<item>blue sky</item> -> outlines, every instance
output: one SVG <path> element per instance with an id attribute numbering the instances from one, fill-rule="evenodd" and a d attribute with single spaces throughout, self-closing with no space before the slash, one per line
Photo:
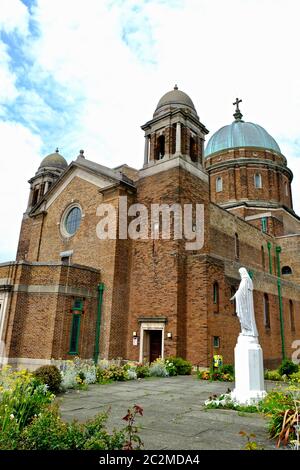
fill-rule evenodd
<path id="1" fill-rule="evenodd" d="M 125 162 L 139 168 L 143 160 L 143 136 L 140 125 L 150 119 L 160 97 L 177 83 L 193 100 L 201 120 L 212 133 L 222 126 L 232 121 L 233 108 L 232 103 L 237 95 L 244 99 L 241 108 L 245 119 L 262 125 L 276 139 L 295 174 L 294 193 L 295 208 L 300 212 L 299 146 L 300 142 L 300 67 L 298 59 L 299 33 L 298 21 L 300 9 L 299 0 L 141 0 L 0 0 L 0 133 L 1 151 L 0 192 L 1 206 L 0 261 L 14 259 L 22 213 L 26 207 L 29 187 L 27 181 L 35 172 L 41 159 L 56 148 L 70 161 L 76 158 L 81 147 L 88 158 L 109 166 L 115 166 Z"/>

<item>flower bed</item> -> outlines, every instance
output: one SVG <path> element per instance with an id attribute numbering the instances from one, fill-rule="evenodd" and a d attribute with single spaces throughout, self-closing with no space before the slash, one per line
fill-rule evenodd
<path id="1" fill-rule="evenodd" d="M 214 395 L 204 402 L 207 409 L 225 409 L 243 412 L 258 413 L 262 413 L 270 419 L 269 424 L 269 436 L 277 440 L 277 446 L 284 445 L 300 450 L 300 388 L 298 384 L 294 384 L 284 389 L 279 388 L 268 393 L 264 399 L 255 404 L 245 405 L 241 405 L 232 398 L 230 393 L 219 395 L 221 396 Z"/>
<path id="2" fill-rule="evenodd" d="M 199 379 L 203 380 L 220 381 L 231 382 L 235 379 L 234 378 L 230 373 L 226 373 L 215 371 L 199 371 L 198 374 L 197 373 Z"/>
<path id="3" fill-rule="evenodd" d="M 136 405 L 129 411 L 123 419 L 126 423 L 125 427 L 110 433 L 106 430 L 107 413 L 101 414 L 84 424 L 76 422 L 66 423 L 61 420 L 58 410 L 58 405 L 53 403 L 55 395 L 48 390 L 48 386 L 40 382 L 38 378 L 27 371 L 13 372 L 9 367 L 5 367 L 0 370 L 0 450 L 58 450 L 69 449 L 100 450 L 140 449 L 143 445 L 138 434 L 139 429 L 135 424 L 136 416 L 144 414 L 142 408 Z"/>

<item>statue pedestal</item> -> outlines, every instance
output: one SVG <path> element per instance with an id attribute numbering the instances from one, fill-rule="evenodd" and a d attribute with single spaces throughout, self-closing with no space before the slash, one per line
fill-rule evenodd
<path id="1" fill-rule="evenodd" d="M 251 336 L 247 336 L 240 334 L 235 349 L 235 388 L 231 395 L 234 400 L 241 404 L 249 404 L 257 402 L 263 398 L 266 394 L 264 387 L 264 379 L 263 358 L 262 349 L 258 341 L 258 337 Z"/>

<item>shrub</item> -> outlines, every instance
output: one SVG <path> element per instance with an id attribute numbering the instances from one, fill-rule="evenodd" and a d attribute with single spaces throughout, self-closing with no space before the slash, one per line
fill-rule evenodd
<path id="1" fill-rule="evenodd" d="M 55 406 L 44 410 L 37 417 L 35 417 L 30 425 L 25 428 L 20 439 L 20 445 L 22 449 L 33 450 L 54 450 L 67 449 L 66 440 L 67 428 L 67 424 L 65 423 L 59 418 L 57 406 Z"/>
<path id="2" fill-rule="evenodd" d="M 75 421 L 71 423 L 64 423 L 61 419 L 59 415 L 57 406 L 53 406 L 46 409 L 38 416 L 33 421 L 24 431 L 20 439 L 20 448 L 28 450 L 82 450 L 86 449 L 103 450 L 118 450 L 122 449 L 125 443 L 125 433 L 123 430 L 119 431 L 113 431 L 111 435 L 106 430 L 105 426 L 108 414 L 101 414 L 84 424 L 81 424 Z"/>
<path id="3" fill-rule="evenodd" d="M 230 382 L 234 380 L 233 376 L 231 374 L 227 373 L 221 373 L 217 371 L 208 371 L 204 370 L 206 371 L 199 371 L 197 374 L 198 378 L 202 380 L 221 381 L 228 381 Z"/>
<path id="4" fill-rule="evenodd" d="M 258 406 L 254 404 L 246 405 L 241 405 L 232 398 L 230 393 L 226 393 L 219 396 L 215 395 L 211 396 L 208 400 L 206 400 L 204 404 L 206 409 L 230 409 L 242 412 L 254 413 L 258 413 Z"/>
<path id="5" fill-rule="evenodd" d="M 152 363 L 149 370 L 150 376 L 162 377 L 166 377 L 168 376 L 168 372 L 165 365 L 164 360 L 160 359 L 158 359 Z"/>
<path id="6" fill-rule="evenodd" d="M 177 375 L 177 371 L 176 367 L 171 358 L 164 361 L 165 365 L 165 366 L 169 376 L 175 376 Z"/>
<path id="7" fill-rule="evenodd" d="M 172 357 L 172 356 L 166 359 L 171 362 L 172 362 L 175 367 L 176 370 L 176 374 L 173 375 L 190 375 L 192 370 L 192 364 L 188 361 L 180 357 Z"/>
<path id="8" fill-rule="evenodd" d="M 44 384 L 46 384 L 51 392 L 56 393 L 60 392 L 60 387 L 62 379 L 61 374 L 58 368 L 54 365 L 45 365 L 40 367 L 34 371 L 34 376 Z"/>
<path id="9" fill-rule="evenodd" d="M 150 376 L 150 372 L 149 365 L 145 364 L 146 365 L 141 364 L 137 364 L 135 371 L 136 369 L 137 378 L 143 378 L 148 377 Z"/>
<path id="10" fill-rule="evenodd" d="M 282 381 L 282 377 L 279 372 L 278 370 L 266 370 L 264 376 L 265 380 L 278 381 Z"/>
<path id="11" fill-rule="evenodd" d="M 279 447 L 281 443 L 286 446 L 288 444 L 296 438 L 296 432 L 295 425 L 297 425 L 299 416 L 300 398 L 300 391 L 299 387 L 294 385 L 283 391 L 270 392 L 264 400 L 260 404 L 260 409 L 269 416 L 271 417 L 269 424 L 269 433 L 271 438 L 277 438 L 277 447 Z"/>
<path id="12" fill-rule="evenodd" d="M 81 388 L 87 388 L 87 384 L 96 383 L 96 367 L 92 360 L 82 360 L 77 357 L 73 360 L 53 360 L 52 363 L 58 367 L 61 373 L 62 378 L 61 387 L 64 390 L 68 389 Z"/>
<path id="13" fill-rule="evenodd" d="M 103 383 L 111 381 L 123 381 L 128 380 L 128 374 L 126 368 L 113 364 L 111 364 L 108 368 L 104 369 L 98 368 L 97 374 L 97 378 L 98 382 Z"/>
<path id="14" fill-rule="evenodd" d="M 299 368 L 297 364 L 296 364 L 292 361 L 288 359 L 284 359 L 282 362 L 282 363 L 279 368 L 279 372 L 281 376 L 285 375 L 289 376 L 294 373 L 298 372 Z"/>
<path id="15" fill-rule="evenodd" d="M 0 397 L 0 436 L 8 441 L 11 437 L 12 442 L 17 439 L 17 434 L 22 431 L 24 427 L 28 425 L 35 415 L 38 415 L 44 407 L 52 402 L 55 397 L 53 394 L 48 391 L 47 385 L 40 383 L 34 376 L 24 376 L 19 378 L 13 382 L 13 386 L 9 389 L 3 390 Z"/>
<path id="16" fill-rule="evenodd" d="M 225 364 L 221 366 L 218 370 L 220 372 L 224 374 L 230 374 L 228 375 L 234 376 L 234 366 L 230 364 L 225 365 Z"/>
<path id="17" fill-rule="evenodd" d="M 127 369 L 127 376 L 128 380 L 136 380 L 137 378 L 137 374 L 135 368 L 131 368 Z"/>
<path id="18" fill-rule="evenodd" d="M 300 384 L 300 371 L 296 372 L 290 375 L 289 379 L 292 380 L 290 381 L 296 384 Z"/>

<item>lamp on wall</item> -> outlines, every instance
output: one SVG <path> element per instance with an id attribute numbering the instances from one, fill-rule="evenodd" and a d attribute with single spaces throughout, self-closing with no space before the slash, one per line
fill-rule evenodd
<path id="1" fill-rule="evenodd" d="M 167 338 L 171 339 L 172 337 L 172 333 L 170 332 L 167 333 Z"/>
<path id="2" fill-rule="evenodd" d="M 135 331 L 134 330 L 132 336 L 135 336 L 133 337 L 137 336 L 137 332 Z"/>

